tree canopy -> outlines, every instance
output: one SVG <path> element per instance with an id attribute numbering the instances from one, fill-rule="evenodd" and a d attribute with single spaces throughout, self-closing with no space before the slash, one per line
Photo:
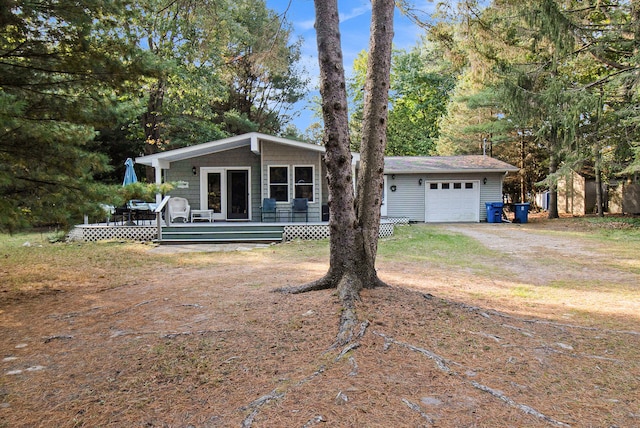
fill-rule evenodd
<path id="1" fill-rule="evenodd" d="M 146 153 L 200 143 L 221 137 L 254 130 L 276 134 L 284 131 L 291 118 L 292 105 L 304 95 L 306 82 L 303 71 L 296 68 L 300 53 L 300 41 L 294 40 L 290 26 L 283 17 L 268 9 L 264 1 L 118 0 L 114 1 L 88 0 L 71 2 L 0 0 L 0 177 L 1 209 L 0 228 L 10 230 L 34 224 L 66 227 L 81 220 L 81 215 L 97 211 L 97 202 L 107 202 L 114 190 L 102 185 L 121 181 L 124 159 Z"/>

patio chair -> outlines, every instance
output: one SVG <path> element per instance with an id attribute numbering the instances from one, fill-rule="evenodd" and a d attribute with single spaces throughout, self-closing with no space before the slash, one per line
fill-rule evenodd
<path id="1" fill-rule="evenodd" d="M 261 221 L 264 222 L 266 218 L 272 218 L 275 223 L 277 220 L 277 215 L 276 200 L 273 198 L 264 198 L 261 208 Z"/>
<path id="2" fill-rule="evenodd" d="M 291 214 L 292 218 L 292 221 L 295 221 L 295 216 L 303 214 L 305 217 L 305 222 L 308 222 L 308 198 L 294 198 L 292 204 L 292 210 Z"/>
<path id="3" fill-rule="evenodd" d="M 171 223 L 178 218 L 182 218 L 184 222 L 188 222 L 189 217 L 190 207 L 188 200 L 184 198 L 176 197 L 171 197 L 167 203 L 167 208 L 169 215 L 169 223 Z"/>

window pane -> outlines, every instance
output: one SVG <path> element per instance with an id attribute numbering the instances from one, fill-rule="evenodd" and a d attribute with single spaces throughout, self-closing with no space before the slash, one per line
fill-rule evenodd
<path id="1" fill-rule="evenodd" d="M 294 179 L 295 191 L 294 189 L 295 198 L 307 198 L 309 202 L 313 202 L 314 198 L 314 190 L 313 167 L 307 166 L 295 166 L 294 169 Z"/>
<path id="2" fill-rule="evenodd" d="M 277 201 L 288 201 L 288 186 L 286 185 L 270 185 L 270 198 L 274 198 Z"/>
<path id="3" fill-rule="evenodd" d="M 449 189 L 450 187 L 450 183 L 442 183 L 442 187 L 440 188 L 445 189 Z"/>
<path id="4" fill-rule="evenodd" d="M 468 182 L 466 183 L 465 184 L 465 189 L 473 189 L 473 183 Z"/>
<path id="5" fill-rule="evenodd" d="M 313 183 L 313 168 L 311 167 L 295 167 L 295 183 Z"/>
<path id="6" fill-rule="evenodd" d="M 438 188 L 438 184 L 436 183 L 430 183 L 430 189 L 433 190 L 437 190 Z"/>
<path id="7" fill-rule="evenodd" d="M 311 185 L 297 185 L 295 189 L 295 197 L 298 198 L 307 198 L 311 203 L 313 200 L 313 186 Z"/>
<path id="8" fill-rule="evenodd" d="M 286 184 L 288 180 L 288 167 L 270 167 L 269 174 L 270 183 L 282 183 Z"/>
<path id="9" fill-rule="evenodd" d="M 462 183 L 454 183 L 454 187 L 452 188 L 457 189 L 461 189 L 462 187 Z"/>

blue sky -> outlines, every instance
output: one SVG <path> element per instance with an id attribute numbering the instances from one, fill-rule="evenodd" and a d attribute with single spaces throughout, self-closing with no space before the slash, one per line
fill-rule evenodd
<path id="1" fill-rule="evenodd" d="M 302 37 L 305 41 L 302 50 L 302 64 L 311 78 L 310 90 L 312 95 L 317 94 L 318 74 L 317 50 L 314 26 L 314 7 L 313 0 L 267 0 L 267 6 L 278 13 L 286 13 L 287 20 L 293 24 L 295 34 Z M 367 49 L 369 37 L 369 27 L 371 15 L 371 0 L 338 0 L 338 5 L 341 23 L 341 36 L 345 70 L 348 78 L 352 71 L 353 62 L 360 51 Z M 424 31 L 412 23 L 405 17 L 396 11 L 394 26 L 394 47 L 402 49 L 409 49 L 417 43 Z M 309 112 L 303 111 L 307 105 L 306 101 L 297 106 L 302 114 L 294 122 L 300 131 L 304 132 L 309 124 L 315 121 Z M 417 0 L 413 2 L 421 10 L 429 14 L 434 10 L 435 3 L 427 0 Z"/>

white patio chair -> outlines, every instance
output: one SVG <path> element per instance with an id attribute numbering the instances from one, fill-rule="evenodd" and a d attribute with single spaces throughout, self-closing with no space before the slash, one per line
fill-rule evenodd
<path id="1" fill-rule="evenodd" d="M 169 215 L 169 223 L 173 223 L 175 219 L 182 218 L 184 222 L 188 222 L 189 217 L 190 207 L 188 200 L 184 198 L 177 197 L 173 197 L 168 200 L 167 207 Z"/>

